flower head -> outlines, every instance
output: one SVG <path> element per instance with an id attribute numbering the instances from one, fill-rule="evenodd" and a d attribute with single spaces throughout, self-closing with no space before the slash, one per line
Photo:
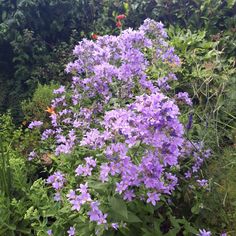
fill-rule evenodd
<path id="1" fill-rule="evenodd" d="M 56 114 L 55 109 L 54 107 L 48 107 L 46 108 L 48 109 L 44 110 L 50 114 L 54 114 L 55 115 Z"/>
<path id="2" fill-rule="evenodd" d="M 43 125 L 43 122 L 39 121 L 34 121 L 30 123 L 28 127 L 28 128 L 33 129 L 35 127 L 39 127 Z"/>
<path id="3" fill-rule="evenodd" d="M 122 20 L 126 18 L 126 15 L 122 14 L 120 15 L 119 15 L 115 18 L 118 20 Z"/>
<path id="4" fill-rule="evenodd" d="M 199 234 L 196 235 L 199 236 L 211 236 L 211 232 L 209 231 L 204 230 L 206 229 L 199 229 Z"/>
<path id="5" fill-rule="evenodd" d="M 116 23 L 117 28 L 121 28 L 122 26 L 122 24 L 120 20 L 119 19 Z"/>
<path id="6" fill-rule="evenodd" d="M 97 40 L 98 39 L 98 35 L 94 33 L 91 35 L 91 37 L 93 40 Z"/>
<path id="7" fill-rule="evenodd" d="M 68 231 L 67 230 L 68 236 L 74 236 L 75 234 L 75 228 L 74 227 L 70 227 Z"/>

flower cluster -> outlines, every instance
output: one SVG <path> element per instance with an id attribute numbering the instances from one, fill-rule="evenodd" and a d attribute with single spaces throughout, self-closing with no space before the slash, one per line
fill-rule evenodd
<path id="1" fill-rule="evenodd" d="M 87 179 L 93 176 L 103 182 L 107 182 L 111 184 L 115 194 L 120 194 L 124 200 L 130 201 L 134 199 L 143 200 L 154 205 L 163 198 L 171 194 L 175 189 L 179 180 L 176 174 L 181 167 L 181 163 L 191 156 L 193 163 L 185 173 L 187 179 L 201 168 L 204 158 L 197 152 L 193 152 L 193 147 L 184 137 L 184 128 L 179 119 L 180 113 L 178 105 L 184 104 L 193 105 L 187 93 L 179 93 L 173 97 L 167 96 L 166 91 L 172 89 L 168 83 L 177 79 L 172 70 L 180 65 L 181 63 L 173 48 L 169 46 L 166 39 L 167 35 L 162 24 L 147 18 L 142 26 L 137 30 L 128 29 L 121 32 L 120 36 L 98 36 L 95 41 L 84 39 L 76 46 L 73 52 L 76 59 L 67 65 L 66 72 L 73 74 L 71 87 L 67 90 L 62 86 L 53 92 L 57 96 L 52 102 L 51 107 L 46 110 L 50 113 L 51 127 L 42 133 L 42 143 L 49 139 L 54 141 L 56 155 L 71 153 L 76 148 L 86 148 L 94 151 L 103 157 L 99 160 L 89 157 L 84 158 L 85 164 L 78 165 L 75 170 L 75 177 L 87 184 L 80 183 L 78 190 L 72 190 L 66 195 L 73 211 L 81 212 L 81 208 L 87 209 L 87 215 L 90 221 L 95 221 L 98 225 L 107 223 L 109 216 L 101 211 L 99 199 L 97 200 L 88 189 Z M 56 191 L 55 200 L 60 201 L 60 190 L 64 187 L 65 179 L 63 173 L 57 172 L 46 180 Z M 155 75 L 158 74 L 160 78 L 154 79 L 150 68 L 155 68 Z M 119 225 L 113 222 L 110 227 L 117 229 Z M 207 185 L 204 181 L 200 180 L 199 185 Z M 125 19 L 121 14 L 117 20 Z"/>
<path id="2" fill-rule="evenodd" d="M 76 176 L 80 176 L 81 175 L 85 176 L 89 176 L 91 175 L 91 171 L 92 171 L 95 166 L 96 168 L 96 160 L 95 160 L 91 157 L 87 157 L 86 159 L 85 157 L 86 163 L 86 165 L 84 166 L 80 165 L 76 168 L 75 173 L 76 171 Z"/>
<path id="3" fill-rule="evenodd" d="M 183 147 L 181 151 L 182 153 L 182 158 L 190 160 L 191 159 L 192 159 L 191 166 L 189 166 L 187 171 L 185 173 L 185 177 L 188 179 L 192 177 L 193 176 L 197 176 L 197 175 L 203 164 L 206 159 L 210 157 L 211 153 L 211 152 L 209 149 L 205 150 L 202 142 L 194 143 L 190 143 L 189 141 L 185 141 Z"/>
<path id="4" fill-rule="evenodd" d="M 159 67 L 161 62 L 164 65 L 168 65 L 168 60 L 177 67 L 179 64 L 177 58 L 173 50 L 165 40 L 167 36 L 162 24 L 149 19 L 147 19 L 141 27 L 137 30 L 128 29 L 121 32 L 120 36 L 107 36 L 99 37 L 96 42 L 85 39 L 80 42 L 75 48 L 73 52 L 76 58 L 74 62 L 69 63 L 66 68 L 66 71 L 73 74 L 69 100 L 65 95 L 65 87 L 62 86 L 53 92 L 59 96 L 52 100 L 52 107 L 57 108 L 57 114 L 54 110 L 50 114 L 51 122 L 53 129 L 46 130 L 42 135 L 42 140 L 52 137 L 57 141 L 56 155 L 63 153 L 69 153 L 77 143 L 71 130 L 67 129 L 61 129 L 61 127 L 72 127 L 74 131 L 89 128 L 91 123 L 100 123 L 99 117 L 107 107 L 112 107 L 114 102 L 118 102 L 119 106 L 123 106 L 127 103 L 132 102 L 136 95 L 140 95 L 146 93 L 156 93 L 163 85 L 164 81 L 160 77 L 157 87 L 147 72 L 148 68 L 155 65 Z M 176 80 L 175 75 L 171 72 L 163 78 L 170 80 Z M 70 104 L 79 109 L 71 109 Z M 86 101 L 90 100 L 89 106 Z M 154 57 L 152 52 L 156 52 Z"/>
<path id="5" fill-rule="evenodd" d="M 60 191 L 63 187 L 66 181 L 65 176 L 64 178 L 64 174 L 63 174 L 59 171 L 56 172 L 52 175 L 48 177 L 47 182 L 47 183 L 52 185 L 52 186 L 56 191 L 55 196 L 54 194 L 54 199 L 55 201 L 59 201 L 61 200 L 61 196 Z"/>
<path id="6" fill-rule="evenodd" d="M 30 123 L 28 127 L 29 129 L 33 129 L 35 127 L 39 127 L 43 125 L 43 122 L 39 121 L 34 121 Z"/>
<path id="7" fill-rule="evenodd" d="M 85 145 L 94 149 L 101 149 L 105 147 L 105 151 L 108 162 L 100 165 L 100 177 L 101 181 L 108 181 L 108 176 L 119 176 L 120 180 L 116 185 L 116 191 L 120 194 L 124 194 L 124 198 L 130 200 L 135 196 L 134 189 L 142 186 L 146 188 L 148 193 L 148 201 L 155 205 L 155 199 L 159 200 L 160 193 L 170 194 L 174 190 L 177 180 L 176 176 L 171 173 L 171 167 L 177 166 L 181 147 L 184 141 L 183 136 L 183 125 L 178 121 L 179 109 L 168 97 L 159 92 L 148 95 L 138 96 L 135 102 L 122 109 L 113 110 L 105 113 L 103 125 L 104 132 L 99 133 L 98 130 L 91 132 L 95 133 L 95 137 L 91 136 L 90 130 L 82 140 L 80 145 Z M 142 150 L 140 154 L 127 155 L 131 150 L 138 146 Z M 118 140 L 124 140 L 123 142 Z"/>

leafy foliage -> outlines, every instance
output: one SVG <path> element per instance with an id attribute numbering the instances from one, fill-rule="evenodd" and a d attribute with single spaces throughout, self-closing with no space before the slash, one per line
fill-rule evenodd
<path id="1" fill-rule="evenodd" d="M 59 86 L 55 84 L 45 85 L 38 84 L 38 86 L 35 91 L 31 100 L 25 100 L 21 103 L 22 111 L 24 115 L 24 122 L 23 120 L 24 126 L 33 120 L 45 120 L 46 122 L 47 115 L 46 111 L 45 111 L 47 107 L 50 107 L 51 102 L 55 95 L 53 94 L 53 90 L 57 88 Z"/>

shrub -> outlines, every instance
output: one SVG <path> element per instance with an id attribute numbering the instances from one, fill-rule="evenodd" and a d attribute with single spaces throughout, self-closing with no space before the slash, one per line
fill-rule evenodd
<path id="1" fill-rule="evenodd" d="M 177 70 L 182 61 L 174 53 L 174 48 L 169 45 L 166 39 L 167 35 L 161 23 L 147 19 L 137 31 L 130 29 L 121 32 L 120 36 L 99 36 L 95 42 L 85 39 L 74 48 L 75 61 L 68 64 L 66 71 L 72 73 L 72 85 L 67 89 L 63 86 L 53 92 L 58 96 L 52 100 L 49 110 L 52 127 L 43 131 L 41 144 L 33 161 L 40 155 L 40 150 L 50 150 L 53 163 L 52 168 L 55 172 L 50 175 L 45 184 L 51 185 L 54 190 L 54 197 L 55 202 L 49 209 L 60 208 L 60 214 L 55 212 L 53 219 L 33 223 L 36 232 L 44 226 L 44 233 L 48 229 L 59 235 L 66 231 L 72 236 L 75 229 L 82 235 L 88 235 L 95 231 L 97 235 L 113 234 L 117 229 L 120 235 L 150 235 L 163 233 L 175 234 L 183 232 L 185 234 L 197 232 L 184 216 L 176 218 L 174 202 L 179 200 L 177 185 L 184 189 L 203 191 L 208 188 L 208 181 L 197 175 L 204 161 L 210 154 L 209 150 L 204 151 L 203 143 L 186 140 L 184 127 L 180 120 L 182 116 L 179 107 L 180 105 L 183 115 L 193 103 L 186 92 L 175 93 L 174 87 L 177 79 L 173 72 Z M 33 121 L 28 128 L 41 129 L 42 123 L 38 121 Z M 190 181 L 192 187 L 188 189 Z M 43 222 L 48 222 L 47 227 Z M 190 123 L 188 129 L 192 128 Z"/>

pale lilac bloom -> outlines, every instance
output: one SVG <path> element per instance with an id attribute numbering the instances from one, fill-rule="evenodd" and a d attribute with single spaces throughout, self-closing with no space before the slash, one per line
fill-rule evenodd
<path id="1" fill-rule="evenodd" d="M 87 190 L 88 186 L 88 184 L 86 183 L 84 184 L 80 184 L 80 188 L 78 190 L 82 193 L 87 193 L 88 188 Z"/>
<path id="2" fill-rule="evenodd" d="M 117 223 L 113 223 L 111 224 L 112 228 L 115 228 L 113 229 L 118 230 L 119 226 L 119 224 Z"/>
<path id="3" fill-rule="evenodd" d="M 51 114 L 50 117 L 51 119 L 51 123 L 53 127 L 57 127 L 58 126 L 57 119 L 57 115 L 55 114 Z"/>
<path id="4" fill-rule="evenodd" d="M 28 128 L 33 129 L 35 127 L 39 127 L 43 125 L 43 122 L 41 121 L 34 121 L 30 123 L 28 127 Z"/>
<path id="5" fill-rule="evenodd" d="M 204 187 L 208 187 L 208 180 L 204 179 L 200 180 L 197 180 L 197 183 L 200 185 L 198 186 Z"/>
<path id="6" fill-rule="evenodd" d="M 100 224 L 106 224 L 107 222 L 106 220 L 107 214 L 103 214 L 99 208 L 97 207 L 100 205 L 98 201 L 94 201 L 90 203 L 91 210 L 88 212 L 89 218 L 90 216 L 90 221 L 94 221 L 97 222 L 98 226 Z"/>
<path id="7" fill-rule="evenodd" d="M 199 234 L 196 235 L 199 236 L 211 236 L 212 235 L 210 231 L 206 231 L 205 229 L 199 229 Z"/>
<path id="8" fill-rule="evenodd" d="M 60 192 L 56 192 L 54 195 L 54 200 L 57 201 L 61 201 L 61 196 Z"/>
<path id="9" fill-rule="evenodd" d="M 55 131 L 51 129 L 46 129 L 42 134 L 41 136 L 41 140 L 46 140 L 47 139 L 55 133 Z"/>
<path id="10" fill-rule="evenodd" d="M 178 92 L 180 93 L 176 94 L 176 99 L 177 101 L 181 101 L 185 103 L 190 106 L 192 106 L 192 101 L 189 97 L 189 94 L 186 92 Z"/>
<path id="11" fill-rule="evenodd" d="M 100 168 L 100 179 L 103 183 L 104 182 L 108 181 L 108 176 L 110 172 L 110 168 L 107 163 L 105 163 L 101 165 Z"/>
<path id="12" fill-rule="evenodd" d="M 79 198 L 78 197 L 77 195 L 74 199 L 70 200 L 71 205 L 72 203 L 72 208 L 71 209 L 73 210 L 80 211 L 81 206 L 81 202 Z"/>
<path id="13" fill-rule="evenodd" d="M 62 189 L 64 185 L 66 180 L 65 181 L 64 175 L 65 174 L 63 174 L 59 171 L 56 172 L 52 175 L 48 177 L 47 182 L 49 184 L 51 184 L 54 189 L 58 191 L 58 190 Z"/>
<path id="14" fill-rule="evenodd" d="M 74 236 L 75 234 L 75 228 L 74 227 L 70 227 L 68 231 L 67 230 L 68 236 Z"/>
<path id="15" fill-rule="evenodd" d="M 78 198 L 81 204 L 85 204 L 84 203 L 92 201 L 90 194 L 88 192 L 85 192 L 81 193 L 78 197 Z"/>
<path id="16" fill-rule="evenodd" d="M 188 171 L 184 174 L 186 179 L 193 177 L 192 176 L 191 172 L 189 171 Z"/>
<path id="17" fill-rule="evenodd" d="M 155 206 L 157 201 L 161 200 L 160 199 L 160 194 L 158 194 L 154 192 L 153 193 L 149 192 L 148 191 L 147 196 L 148 196 L 147 203 L 151 202 L 153 206 L 154 205 Z"/>
<path id="18" fill-rule="evenodd" d="M 136 195 L 134 194 L 134 190 L 126 190 L 124 194 L 124 195 L 123 199 L 128 201 L 132 201 L 133 199 Z"/>
<path id="19" fill-rule="evenodd" d="M 86 157 L 85 160 L 86 160 L 86 164 L 90 166 L 95 167 L 96 165 L 96 160 L 95 160 L 91 157 Z"/>
<path id="20" fill-rule="evenodd" d="M 79 175 L 86 176 L 91 176 L 92 172 L 93 169 L 88 165 L 84 166 L 82 165 L 80 165 L 76 168 L 75 173 L 76 171 L 76 176 L 81 176 Z"/>
<path id="21" fill-rule="evenodd" d="M 61 94 L 65 92 L 65 86 L 60 86 L 60 87 L 52 92 L 55 94 Z"/>
<path id="22" fill-rule="evenodd" d="M 50 236 L 52 235 L 52 230 L 50 228 L 48 231 L 47 229 L 47 234 Z"/>
<path id="23" fill-rule="evenodd" d="M 76 168 L 75 172 L 77 177 L 78 176 L 79 176 L 83 174 L 84 172 L 84 167 L 81 165 L 80 165 Z"/>
<path id="24" fill-rule="evenodd" d="M 74 190 L 70 190 L 68 194 L 66 195 L 68 199 L 70 199 L 71 200 L 76 198 L 76 194 Z"/>
<path id="25" fill-rule="evenodd" d="M 33 151 L 29 153 L 28 159 L 29 161 L 33 160 L 36 156 L 37 155 L 35 151 Z"/>

